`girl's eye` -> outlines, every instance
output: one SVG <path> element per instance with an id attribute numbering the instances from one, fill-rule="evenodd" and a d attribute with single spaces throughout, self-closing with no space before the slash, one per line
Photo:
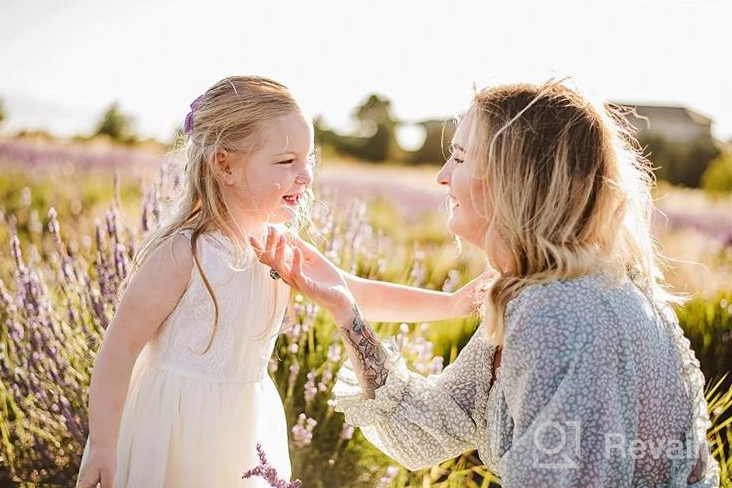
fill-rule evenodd
<path id="1" fill-rule="evenodd" d="M 461 159 L 455 156 L 453 156 L 453 158 L 456 163 L 456 164 L 460 164 L 464 163 L 464 159 Z"/>
<path id="2" fill-rule="evenodd" d="M 294 162 L 294 159 L 288 159 L 290 160 L 282 161 L 275 164 L 290 164 Z"/>

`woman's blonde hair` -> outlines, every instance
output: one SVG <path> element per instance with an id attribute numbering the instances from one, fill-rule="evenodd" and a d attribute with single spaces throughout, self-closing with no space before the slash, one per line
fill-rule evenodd
<path id="1" fill-rule="evenodd" d="M 491 263 L 505 263 L 486 295 L 482 310 L 491 342 L 501 346 L 504 338 L 506 305 L 527 286 L 557 280 L 568 280 L 596 272 L 604 272 L 618 280 L 627 275 L 643 288 L 662 300 L 680 302 L 684 299 L 665 290 L 655 241 L 651 231 L 653 208 L 651 190 L 655 180 L 650 163 L 644 156 L 621 109 L 611 105 L 597 106 L 560 82 L 551 81 L 543 84 L 513 84 L 486 89 L 477 93 L 468 114 L 472 120 L 468 158 L 479 181 L 478 190 L 483 192 L 486 208 L 476 209 L 486 217 L 488 224 L 483 246 Z"/>
<path id="2" fill-rule="evenodd" d="M 190 230 L 192 252 L 195 265 L 214 304 L 215 317 L 213 330 L 203 354 L 211 347 L 218 326 L 219 306 L 213 289 L 202 268 L 197 255 L 198 240 L 201 235 L 217 229 L 232 238 L 237 262 L 244 256 L 252 257 L 247 234 L 233 220 L 225 218 L 230 214 L 213 163 L 216 154 L 222 152 L 227 155 L 238 156 L 253 153 L 259 146 L 263 125 L 277 117 L 301 112 L 300 108 L 286 87 L 275 81 L 263 77 L 247 76 L 232 76 L 220 80 L 208 89 L 192 106 L 192 112 L 186 122 L 187 135 L 181 195 L 173 213 L 157 228 L 149 232 L 144 238 L 134 258 L 132 267 L 119 290 L 121 294 L 133 276 L 148 256 L 166 240 L 183 230 Z M 301 207 L 302 214 L 312 196 L 308 193 L 305 203 Z M 275 294 L 274 303 L 278 300 Z"/>

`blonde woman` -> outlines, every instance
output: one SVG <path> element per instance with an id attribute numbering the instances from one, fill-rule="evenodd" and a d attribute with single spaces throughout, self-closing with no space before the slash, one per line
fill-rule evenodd
<path id="1" fill-rule="evenodd" d="M 660 286 L 661 275 L 650 229 L 652 172 L 620 118 L 610 107 L 596 107 L 562 83 L 522 84 L 502 86 L 480 91 L 460 122 L 452 144 L 453 153 L 436 178 L 448 191 L 451 210 L 448 226 L 453 233 L 484 251 L 497 275 L 484 296 L 482 324 L 455 361 L 440 374 L 425 378 L 408 370 L 396 352 L 382 344 L 363 318 L 359 304 L 340 272 L 307 244 L 275 234 L 264 245 L 253 241 L 261 261 L 274 267 L 284 279 L 330 311 L 340 329 L 350 361 L 342 368 L 334 392 L 338 408 L 375 446 L 411 470 L 425 468 L 475 448 L 485 464 L 502 477 L 503 487 L 601 487 L 718 486 L 718 466 L 711 457 L 705 435 L 708 423 L 703 393 L 704 379 L 669 303 L 677 299 Z M 274 250 L 292 246 L 292 262 Z"/>

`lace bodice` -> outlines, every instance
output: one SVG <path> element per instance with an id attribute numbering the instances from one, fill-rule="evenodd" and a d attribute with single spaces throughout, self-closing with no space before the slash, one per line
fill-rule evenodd
<path id="1" fill-rule="evenodd" d="M 218 325 L 210 348 L 203 355 L 214 327 L 215 313 L 214 303 L 194 262 L 189 284 L 177 305 L 142 352 L 143 359 L 160 368 L 188 376 L 218 382 L 252 382 L 262 380 L 267 373 L 267 366 L 284 314 L 290 290 L 282 280 L 272 280 L 269 275 L 269 268 L 251 257 L 242 264 L 236 264 L 233 243 L 220 232 L 202 234 L 197 241 L 197 255 L 202 269 L 218 301 Z M 191 232 L 187 230 L 181 232 L 190 240 Z"/>

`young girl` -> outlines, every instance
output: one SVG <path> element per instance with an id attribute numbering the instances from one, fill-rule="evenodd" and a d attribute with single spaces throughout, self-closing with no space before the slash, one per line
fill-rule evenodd
<path id="1" fill-rule="evenodd" d="M 290 476 L 287 430 L 281 399 L 266 371 L 291 290 L 269 267 L 257 262 L 247 237 L 265 238 L 268 224 L 280 224 L 305 214 L 312 177 L 313 128 L 289 92 L 279 83 L 260 77 L 228 77 L 215 84 L 193 103 L 184 128 L 188 137 L 183 198 L 172 217 L 158 229 L 147 235 L 135 260 L 136 266 L 123 287 L 124 292 L 95 363 L 90 390 L 90 434 L 83 454 L 77 486 L 110 488 L 263 487 L 265 481 L 241 478 L 244 471 L 257 465 L 256 443 L 260 443 L 282 479 Z M 348 281 L 371 321 L 422 321 L 469 314 L 473 283 L 452 295 L 360 279 L 347 274 Z"/>

